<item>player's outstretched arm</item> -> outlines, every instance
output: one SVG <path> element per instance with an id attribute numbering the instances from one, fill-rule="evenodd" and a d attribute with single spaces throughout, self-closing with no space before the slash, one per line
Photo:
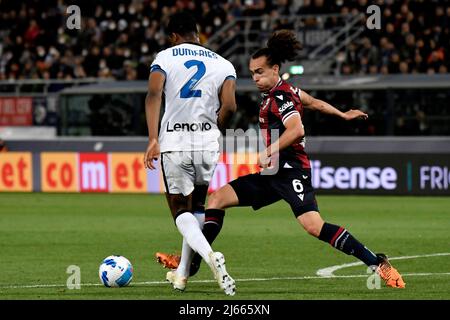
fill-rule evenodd
<path id="1" fill-rule="evenodd" d="M 308 109 L 321 112 L 322 113 L 331 115 L 336 116 L 344 120 L 362 119 L 365 120 L 369 117 L 367 114 L 361 111 L 356 109 L 352 109 L 346 112 L 342 112 L 333 106 L 323 100 L 317 99 L 308 94 L 304 91 L 301 91 L 300 96 L 302 102 L 305 108 Z"/>
<path id="2" fill-rule="evenodd" d="M 163 88 L 165 79 L 165 75 L 160 72 L 151 72 L 149 77 L 148 88 L 148 92 L 145 101 L 146 120 L 148 129 L 149 141 L 144 157 L 144 163 L 145 167 L 151 170 L 156 169 L 152 161 L 158 159 L 160 154 L 158 139 L 158 129 L 162 96 Z"/>
<path id="3" fill-rule="evenodd" d="M 234 79 L 229 79 L 224 81 L 219 95 L 220 103 L 220 107 L 218 115 L 217 123 L 220 130 L 221 130 L 223 134 L 228 127 L 229 123 L 232 116 L 235 112 L 237 107 L 236 108 L 235 91 L 236 85 Z"/>

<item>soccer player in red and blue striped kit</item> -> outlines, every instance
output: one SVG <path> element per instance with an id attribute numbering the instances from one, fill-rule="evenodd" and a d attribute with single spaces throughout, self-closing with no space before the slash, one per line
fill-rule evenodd
<path id="1" fill-rule="evenodd" d="M 239 177 L 210 195 L 206 212 L 203 230 L 206 239 L 210 242 L 214 241 L 221 229 L 226 208 L 238 206 L 251 206 L 255 210 L 283 199 L 290 205 L 293 213 L 300 224 L 308 233 L 347 254 L 354 256 L 378 273 L 389 287 L 404 288 L 405 284 L 400 274 L 390 263 L 385 254 L 375 254 L 362 244 L 344 227 L 326 222 L 321 218 L 311 181 L 311 170 L 309 158 L 305 150 L 305 134 L 302 122 L 304 108 L 336 116 L 345 120 L 360 119 L 367 119 L 367 115 L 359 110 L 340 111 L 324 101 L 317 99 L 281 80 L 279 73 L 281 65 L 286 60 L 293 61 L 302 45 L 289 30 L 281 30 L 274 33 L 268 41 L 267 46 L 258 50 L 252 55 L 249 66 L 255 84 L 262 93 L 263 99 L 260 105 L 259 123 L 266 141 L 266 148 L 259 156 L 262 172 Z M 190 276 L 197 272 L 201 260 L 194 256 L 190 269 Z M 275 174 L 264 174 L 275 166 Z M 169 257 L 159 253 L 161 262 Z M 277 129 L 278 137 L 271 135 Z"/>

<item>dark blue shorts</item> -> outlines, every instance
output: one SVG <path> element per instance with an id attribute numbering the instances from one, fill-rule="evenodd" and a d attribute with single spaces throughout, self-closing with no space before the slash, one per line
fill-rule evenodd
<path id="1" fill-rule="evenodd" d="M 282 199 L 289 203 L 294 214 L 297 217 L 306 212 L 311 211 L 319 211 L 315 195 L 314 189 L 311 182 L 311 169 L 280 168 L 277 174 L 273 175 L 262 175 L 259 173 L 246 175 L 234 180 L 229 183 L 236 193 L 239 200 L 239 206 L 251 206 L 256 210 L 276 202 Z"/>

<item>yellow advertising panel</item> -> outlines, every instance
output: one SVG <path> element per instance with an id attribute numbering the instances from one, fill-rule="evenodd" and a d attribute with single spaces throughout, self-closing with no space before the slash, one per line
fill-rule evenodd
<path id="1" fill-rule="evenodd" d="M 0 153 L 0 191 L 18 191 L 27 192 L 32 191 L 33 187 L 32 174 L 32 154 L 27 152 L 8 152 L 4 153 Z"/>
<path id="2" fill-rule="evenodd" d="M 79 192 L 78 183 L 78 170 L 77 161 L 78 155 L 77 153 L 57 152 L 45 152 L 41 154 L 41 190 L 44 192 Z"/>
<path id="3" fill-rule="evenodd" d="M 128 193 L 143 192 L 147 192 L 147 176 L 143 161 L 143 153 L 110 153 L 110 187 L 110 192 L 123 192 Z"/>

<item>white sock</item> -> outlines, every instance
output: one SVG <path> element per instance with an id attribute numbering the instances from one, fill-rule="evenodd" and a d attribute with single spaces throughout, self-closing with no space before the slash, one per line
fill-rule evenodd
<path id="1" fill-rule="evenodd" d="M 200 229 L 203 229 L 203 227 L 205 220 L 205 212 L 203 211 L 196 211 L 195 210 L 194 215 L 199 223 Z"/>
<path id="2" fill-rule="evenodd" d="M 189 276 L 190 268 L 191 263 L 195 252 L 193 251 L 184 238 L 183 237 L 181 256 L 180 262 L 178 267 L 176 271 L 179 276 L 187 278 Z M 199 224 L 200 230 L 203 227 L 205 219 L 205 213 L 203 212 L 197 211 L 193 213 Z"/>
<path id="3" fill-rule="evenodd" d="M 183 238 L 182 247 L 181 257 L 180 262 L 177 268 L 176 272 L 179 276 L 187 278 L 189 276 L 190 266 L 191 261 L 194 254 L 194 252 L 188 244 L 185 238 Z"/>
<path id="4" fill-rule="evenodd" d="M 199 223 L 192 213 L 188 212 L 184 212 L 176 218 L 175 223 L 179 231 L 190 248 L 201 255 L 205 262 L 209 264 L 210 263 L 209 254 L 213 250 L 204 236 L 200 228 Z M 183 248 L 185 247 L 183 243 Z M 189 261 L 190 264 L 190 258 Z"/>

